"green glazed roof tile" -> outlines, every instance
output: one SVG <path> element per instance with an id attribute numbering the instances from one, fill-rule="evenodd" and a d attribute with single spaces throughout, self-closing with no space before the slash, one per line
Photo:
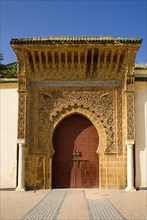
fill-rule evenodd
<path id="1" fill-rule="evenodd" d="M 82 44 L 95 43 L 99 44 L 97 43 L 141 43 L 142 41 L 142 39 L 140 38 L 124 38 L 116 37 L 102 36 L 96 37 L 97 36 L 93 37 L 54 37 L 36 38 L 18 38 L 12 39 L 10 40 L 10 44 L 18 44 L 35 43 L 48 43 L 52 44 L 57 43 L 62 44 L 67 43 L 71 44 L 70 43 Z"/>
<path id="2" fill-rule="evenodd" d="M 135 67 L 133 68 L 138 69 L 147 69 L 147 64 L 135 64 Z"/>
<path id="3" fill-rule="evenodd" d="M 17 78 L 17 69 L 19 64 L 17 63 L 19 62 L 12 62 L 14 63 L 10 63 L 5 65 L 4 64 L 0 65 L 0 79 L 3 78 Z"/>
<path id="4" fill-rule="evenodd" d="M 13 69 L 18 67 L 18 62 L 14 62 L 12 63 L 7 64 L 4 66 L 8 69 L 12 69 L 13 67 Z"/>

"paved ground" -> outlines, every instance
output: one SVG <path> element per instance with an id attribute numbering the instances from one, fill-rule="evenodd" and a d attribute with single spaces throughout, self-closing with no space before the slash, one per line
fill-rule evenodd
<path id="1" fill-rule="evenodd" d="M 144 190 L 140 191 L 131 192 L 119 191 L 98 191 L 94 190 L 92 191 L 88 190 L 90 191 L 86 191 L 86 197 L 88 201 L 96 210 L 92 212 L 94 217 L 90 219 L 102 219 L 100 220 L 107 219 L 111 219 L 109 220 L 117 219 L 121 219 L 132 220 L 130 219 L 137 220 L 146 220 L 147 218 L 147 191 Z"/>
<path id="2" fill-rule="evenodd" d="M 26 192 L 8 191 L 1 191 L 1 208 L 0 212 L 1 220 L 16 220 L 20 219 L 27 220 L 51 220 L 55 219 L 62 220 L 92 220 L 96 219 L 101 220 L 120 220 L 124 219 L 129 220 L 133 219 L 136 220 L 147 220 L 147 191 L 143 190 L 134 192 L 116 191 L 104 191 L 93 189 L 65 190 L 67 189 L 55 189 L 51 191 L 47 190 L 30 191 Z"/>
<path id="3" fill-rule="evenodd" d="M 22 215 L 23 216 L 34 206 L 46 196 L 49 192 L 48 190 L 40 190 L 38 191 L 29 191 L 25 192 L 11 191 L 0 191 L 0 219 L 3 220 L 14 220 L 21 219 Z"/>

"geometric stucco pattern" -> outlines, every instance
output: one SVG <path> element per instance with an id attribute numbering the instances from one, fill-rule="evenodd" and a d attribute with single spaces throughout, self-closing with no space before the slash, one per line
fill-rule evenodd
<path id="1" fill-rule="evenodd" d="M 117 105 L 117 109 L 116 111 L 117 117 L 117 124 L 116 122 L 117 128 L 117 138 L 118 150 L 118 154 L 120 157 L 123 153 L 123 144 L 122 139 L 123 141 L 122 132 L 122 122 L 123 118 L 122 111 L 122 90 L 123 89 L 119 88 L 117 90 L 117 98 L 116 96 L 117 102 L 116 101 Z"/>
<path id="2" fill-rule="evenodd" d="M 35 149 L 35 153 L 48 154 L 47 138 L 49 127 L 52 122 L 56 116 L 63 113 L 66 109 L 69 109 L 73 107 L 78 107 L 89 110 L 89 111 L 94 113 L 100 120 L 104 127 L 106 131 L 107 137 L 107 143 L 105 151 L 105 154 L 117 154 L 118 151 L 121 152 L 122 146 L 121 140 L 123 136 L 119 136 L 118 143 L 116 143 L 116 134 L 117 130 L 116 129 L 115 122 L 117 119 L 119 128 L 118 130 L 120 135 L 121 135 L 121 123 L 122 119 L 119 111 L 121 100 L 120 98 L 118 104 L 117 102 L 118 100 L 117 89 L 111 88 L 108 89 L 104 88 L 93 90 L 83 90 L 79 89 L 75 90 L 59 90 L 55 89 L 51 90 L 46 90 L 36 89 L 37 103 L 35 104 L 34 100 L 34 96 L 33 87 L 31 94 L 32 105 L 30 109 L 30 127 L 29 150 L 31 154 Z M 116 107 L 118 110 L 118 114 L 114 112 Z M 34 114 L 34 109 L 36 109 L 38 115 Z M 32 137 L 37 136 L 37 141 Z M 119 145 L 119 150 L 117 149 Z"/>
<path id="3" fill-rule="evenodd" d="M 135 139 L 135 125 L 134 110 L 134 93 L 128 93 L 126 94 L 127 102 L 127 138 L 130 139 Z"/>
<path id="4" fill-rule="evenodd" d="M 25 137 L 25 125 L 24 127 L 25 123 L 26 105 L 26 93 L 24 92 L 19 92 L 19 104 L 18 119 L 18 138 L 20 139 L 24 139 Z"/>

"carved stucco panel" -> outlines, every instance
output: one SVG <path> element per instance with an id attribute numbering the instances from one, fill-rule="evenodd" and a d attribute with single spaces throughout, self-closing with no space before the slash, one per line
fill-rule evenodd
<path id="1" fill-rule="evenodd" d="M 28 124 L 29 123 L 28 129 L 29 129 L 27 133 L 28 133 L 29 141 L 29 153 L 32 154 L 34 153 L 34 149 L 35 143 L 36 138 L 37 138 L 35 134 L 36 132 L 37 127 L 36 126 L 37 123 L 36 116 L 38 114 L 35 107 L 37 102 L 36 95 L 35 96 L 36 92 L 35 89 L 31 89 L 30 92 L 30 99 L 29 114 Z"/>
<path id="2" fill-rule="evenodd" d="M 134 93 L 128 93 L 127 95 L 126 93 L 127 99 L 127 139 L 135 139 L 135 125 L 134 110 Z"/>
<path id="3" fill-rule="evenodd" d="M 118 154 L 119 156 L 123 154 L 122 139 L 122 91 L 120 87 L 117 91 L 117 132 L 118 148 Z"/>
<path id="4" fill-rule="evenodd" d="M 23 138 L 24 140 L 25 136 L 25 123 L 26 107 L 26 93 L 24 92 L 19 92 L 19 104 L 18 119 L 18 139 L 22 139 Z"/>
<path id="5" fill-rule="evenodd" d="M 79 106 L 84 109 L 88 109 L 90 111 L 95 113 L 97 117 L 99 117 L 101 121 L 106 129 L 107 135 L 107 147 L 105 153 L 109 154 L 110 153 L 117 153 L 117 145 L 115 142 L 114 134 L 116 133 L 114 123 L 115 118 L 114 109 L 114 103 L 115 101 L 114 96 L 115 90 L 108 91 L 105 89 L 95 91 L 67 91 L 58 90 L 46 91 L 39 91 L 38 96 L 38 113 L 37 130 L 38 130 L 36 147 L 35 152 L 38 153 L 48 153 L 47 142 L 47 131 L 49 127 L 49 124 L 53 122 L 55 116 L 63 111 L 68 108 L 75 106 Z"/>
<path id="6" fill-rule="evenodd" d="M 80 90 L 75 91 L 65 90 L 67 91 L 57 90 L 40 90 L 36 88 L 32 88 L 30 94 L 30 101 L 29 126 L 29 136 L 29 154 L 49 154 L 49 149 L 47 141 L 48 137 L 49 126 L 53 123 L 54 119 L 57 115 L 62 114 L 66 110 L 76 106 L 81 108 L 86 109 L 94 113 L 100 119 L 104 126 L 106 130 L 107 136 L 107 147 L 105 153 L 108 154 L 115 154 L 122 155 L 122 94 L 121 89 L 112 89 L 108 91 L 107 89 L 93 90 L 84 91 Z"/>

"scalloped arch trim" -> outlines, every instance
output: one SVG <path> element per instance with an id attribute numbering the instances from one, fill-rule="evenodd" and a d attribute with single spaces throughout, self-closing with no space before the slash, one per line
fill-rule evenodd
<path id="1" fill-rule="evenodd" d="M 99 138 L 99 145 L 98 145 L 96 153 L 101 156 L 105 154 L 104 153 L 106 148 L 106 132 L 103 124 L 100 120 L 95 114 L 90 111 L 86 109 L 84 109 L 80 107 L 67 107 L 69 108 L 62 110 L 64 111 L 58 112 L 58 113 L 54 118 L 51 125 L 50 124 L 48 137 L 50 152 L 50 156 L 51 158 L 54 153 L 53 142 L 53 137 L 55 129 L 56 129 L 60 122 L 71 115 L 75 114 L 79 114 L 87 118 L 95 127 L 97 131 Z"/>

